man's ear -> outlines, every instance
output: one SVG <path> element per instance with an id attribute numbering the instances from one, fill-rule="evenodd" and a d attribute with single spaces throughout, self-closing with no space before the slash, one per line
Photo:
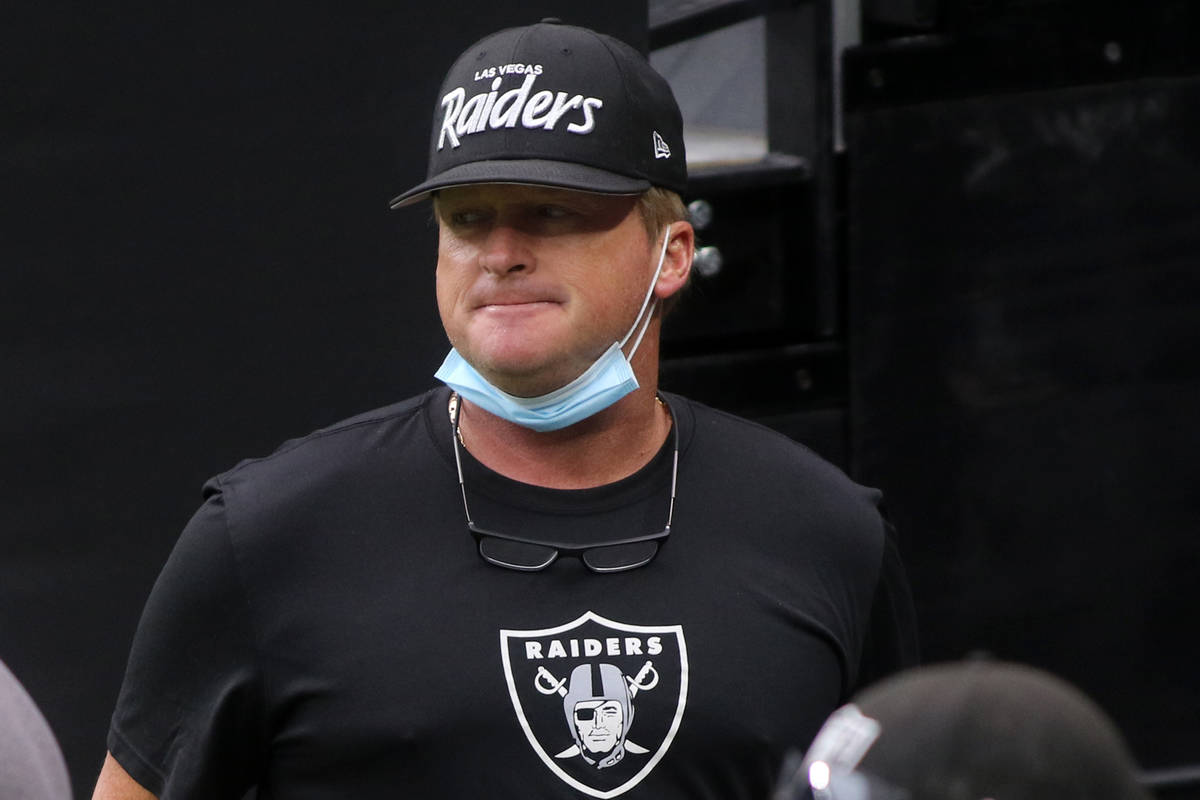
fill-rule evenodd
<path id="1" fill-rule="evenodd" d="M 673 295 L 686 285 L 691 271 L 695 245 L 695 234 L 692 225 L 686 221 L 675 221 L 668 226 L 666 234 L 668 242 L 661 272 L 655 286 L 654 295 L 660 299 L 665 299 Z"/>

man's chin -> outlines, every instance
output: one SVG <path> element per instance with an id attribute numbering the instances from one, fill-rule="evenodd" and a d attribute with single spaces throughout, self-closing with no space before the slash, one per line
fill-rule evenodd
<path id="1" fill-rule="evenodd" d="M 583 365 L 577 369 L 545 364 L 544 356 L 530 354 L 518 356 L 511 355 L 499 356 L 488 359 L 485 367 L 475 367 L 492 385 L 513 396 L 524 398 L 539 397 L 565 386 L 585 371 L 589 365 Z"/>

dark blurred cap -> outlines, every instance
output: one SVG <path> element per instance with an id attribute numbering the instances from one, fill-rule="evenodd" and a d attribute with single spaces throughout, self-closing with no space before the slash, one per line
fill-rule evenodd
<path id="1" fill-rule="evenodd" d="M 1151 795 L 1138 783 L 1138 770 L 1121 734 L 1103 711 L 1079 690 L 1047 672 L 1017 664 L 986 661 L 971 661 L 918 668 L 901 673 L 862 691 L 828 719 L 798 767 L 817 800 L 1143 800 Z"/>

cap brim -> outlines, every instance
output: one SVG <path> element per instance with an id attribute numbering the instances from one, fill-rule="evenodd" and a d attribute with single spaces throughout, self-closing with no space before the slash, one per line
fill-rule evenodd
<path id="1" fill-rule="evenodd" d="M 486 183 L 496 183 L 544 186 L 605 194 L 628 195 L 639 194 L 651 188 L 651 182 L 645 179 L 622 175 L 582 164 L 536 159 L 513 159 L 469 162 L 447 170 L 392 199 L 389 204 L 392 210 L 418 202 L 437 190 L 457 186 Z"/>

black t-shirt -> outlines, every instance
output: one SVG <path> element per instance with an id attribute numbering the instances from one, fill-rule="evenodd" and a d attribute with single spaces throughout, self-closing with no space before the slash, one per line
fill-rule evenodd
<path id="1" fill-rule="evenodd" d="M 561 558 L 543 572 L 521 573 L 485 564 L 467 530 L 452 449 L 446 389 L 438 390 L 289 442 L 269 457 L 244 462 L 206 484 L 206 501 L 185 530 L 151 594 L 138 630 L 109 737 L 109 750 L 137 781 L 163 798 L 237 798 L 257 783 L 260 798 L 489 797 L 765 798 L 786 749 L 805 747 L 826 717 L 861 681 L 914 662 L 916 646 L 908 587 L 877 505 L 878 497 L 785 436 L 676 396 L 668 396 L 679 432 L 678 485 L 672 532 L 654 562 L 629 572 L 595 575 L 573 558 Z M 596 489 L 552 491 L 498 476 L 462 452 L 472 516 L 485 529 L 583 544 L 660 531 L 667 519 L 673 438 L 634 476 Z"/>

